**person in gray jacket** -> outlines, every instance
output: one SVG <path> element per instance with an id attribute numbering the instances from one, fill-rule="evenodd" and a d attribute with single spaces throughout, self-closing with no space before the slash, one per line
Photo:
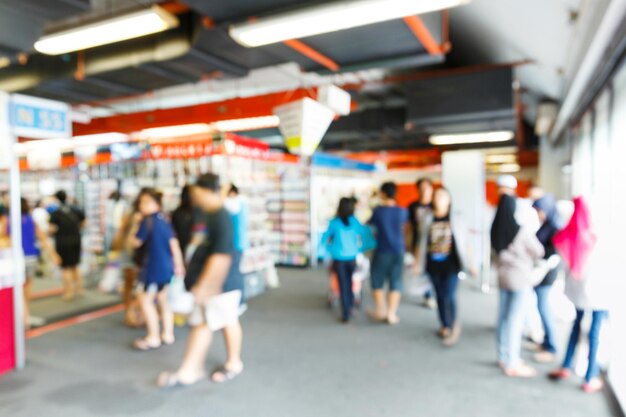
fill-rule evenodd
<path id="1" fill-rule="evenodd" d="M 526 306 L 533 288 L 543 277 L 540 271 L 535 270 L 535 265 L 544 255 L 544 248 L 531 228 L 518 224 L 515 217 L 516 205 L 516 199 L 514 195 L 514 188 L 501 186 L 501 196 L 491 231 L 491 244 L 497 255 L 497 269 L 500 292 L 500 307 L 498 320 L 497 339 L 499 365 L 504 371 L 505 375 L 512 377 L 531 377 L 536 376 L 536 371 L 522 362 L 521 358 L 521 345 Z"/>

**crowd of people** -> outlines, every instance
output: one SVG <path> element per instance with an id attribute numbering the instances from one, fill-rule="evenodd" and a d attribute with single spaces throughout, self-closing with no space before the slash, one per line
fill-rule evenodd
<path id="1" fill-rule="evenodd" d="M 525 211 L 525 206 L 516 195 L 518 184 L 514 177 L 506 175 L 498 179 L 499 202 L 491 228 L 491 242 L 497 274 L 500 301 L 496 332 L 497 364 L 506 376 L 526 378 L 537 376 L 537 371 L 521 359 L 524 331 L 532 292 L 536 295 L 537 307 L 544 331 L 544 341 L 528 346 L 534 352 L 534 360 L 539 363 L 556 362 L 557 349 L 550 297 L 551 288 L 562 270 L 566 278 L 566 293 L 576 307 L 577 314 L 562 367 L 549 374 L 550 379 L 559 380 L 571 377 L 575 349 L 580 337 L 582 319 L 586 310 L 593 310 L 593 320 L 590 333 L 589 365 L 583 386 L 585 392 L 598 392 L 602 387 L 597 360 L 600 327 L 608 314 L 605 293 L 601 280 L 596 278 L 596 237 L 589 208 L 583 197 L 574 199 L 574 211 L 567 225 L 558 213 L 556 198 L 535 188 L 532 203 L 535 215 Z M 431 285 L 424 292 L 424 306 L 438 310 L 439 328 L 438 334 L 444 346 L 455 346 L 461 335 L 461 322 L 458 316 L 457 295 L 460 278 L 468 275 L 476 278 L 479 272 L 478 262 L 470 241 L 467 227 L 451 212 L 452 196 L 445 187 L 435 188 L 431 180 L 424 178 L 416 182 L 419 198 L 406 209 L 399 207 L 396 202 L 397 186 L 393 183 L 384 183 L 379 189 L 379 202 L 366 226 L 354 217 L 354 198 L 341 198 L 336 215 L 322 239 L 332 259 L 333 270 L 339 281 L 342 323 L 350 322 L 354 300 L 352 280 L 357 256 L 373 248 L 370 282 L 374 307 L 368 314 L 373 321 L 394 325 L 400 322 L 398 312 L 403 286 L 403 274 L 409 258 L 411 274 L 427 277 Z"/>
<path id="2" fill-rule="evenodd" d="M 236 186 L 223 187 L 217 174 L 207 173 L 182 189 L 179 207 L 172 214 L 164 213 L 161 193 L 151 188 L 142 188 L 133 205 L 123 209 L 116 208 L 121 195 L 111 195 L 112 208 L 117 214 L 106 231 L 109 262 L 116 262 L 123 271 L 123 294 L 128 325 L 146 328 L 146 334 L 131 344 L 138 351 L 150 351 L 174 343 L 175 312 L 185 312 L 191 327 L 184 357 L 178 370 L 160 373 L 157 384 L 162 387 L 186 386 L 207 378 L 204 366 L 214 331 L 222 330 L 228 354 L 224 364 L 209 374 L 214 382 L 225 382 L 242 374 L 244 366 L 241 356 L 243 331 L 238 317 L 245 311 L 244 278 L 241 272 L 241 259 L 247 246 L 247 210 Z M 560 216 L 554 196 L 536 191 L 532 203 L 540 228 L 527 221 L 528 213 L 520 214 L 524 206 L 516 196 L 517 182 L 513 176 L 503 176 L 498 179 L 499 201 L 491 229 L 491 242 L 497 274 L 500 300 L 496 335 L 497 363 L 505 375 L 511 377 L 534 377 L 538 372 L 521 359 L 524 326 L 533 291 L 544 331 L 544 340 L 534 345 L 536 362 L 555 362 L 558 354 L 549 293 L 561 270 L 566 278 L 566 292 L 576 307 L 577 313 L 562 367 L 548 374 L 551 379 L 561 380 L 571 376 L 575 349 L 580 337 L 582 319 L 586 311 L 592 311 L 593 321 L 590 334 L 589 366 L 583 387 L 586 392 L 596 392 L 602 388 L 597 359 L 600 327 L 608 314 L 600 281 L 595 278 L 598 252 L 591 210 L 583 197 L 574 199 L 574 211 L 568 223 Z M 444 187 L 435 187 L 430 179 L 420 179 L 417 183 L 419 198 L 406 209 L 397 204 L 398 187 L 392 182 L 383 183 L 378 193 L 379 201 L 367 223 L 363 224 L 355 216 L 356 198 L 346 196 L 339 201 L 336 217 L 331 220 L 322 240 L 332 261 L 332 269 L 337 276 L 341 305 L 341 322 L 349 323 L 354 313 L 355 299 L 353 280 L 359 255 L 371 252 L 370 284 L 373 307 L 368 313 L 372 321 L 398 325 L 405 271 L 426 278 L 430 284 L 424 291 L 424 306 L 437 310 L 439 325 L 438 335 L 446 348 L 458 344 L 462 329 L 457 300 L 460 280 L 464 276 L 476 277 L 481 269 L 469 238 L 468 229 L 452 210 L 452 194 Z M 22 241 L 26 264 L 27 289 L 35 271 L 38 257 L 43 255 L 61 269 L 64 287 L 63 298 L 70 300 L 84 292 L 80 270 L 81 232 L 85 219 L 84 212 L 69 202 L 65 191 L 59 191 L 45 209 L 39 203 L 35 212 L 22 200 Z M 175 311 L 181 303 L 173 298 L 170 288 L 178 278 L 192 299 L 186 311 Z M 0 206 L 0 241 L 10 235 L 6 206 Z"/>

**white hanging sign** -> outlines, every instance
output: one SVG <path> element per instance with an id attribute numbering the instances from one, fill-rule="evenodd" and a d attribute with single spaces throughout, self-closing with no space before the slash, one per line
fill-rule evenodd
<path id="1" fill-rule="evenodd" d="M 309 156 L 314 153 L 335 116 L 335 112 L 324 105 L 316 101 L 309 98 L 303 98 L 303 99 L 273 108 L 274 114 L 279 117 L 280 121 L 279 128 L 284 138 L 286 145 L 290 152 L 297 154 Z"/>
<path id="2" fill-rule="evenodd" d="M 337 114 L 343 116 L 350 114 L 351 108 L 351 95 L 346 91 L 333 85 L 324 85 L 319 88 L 317 100 L 332 110 Z"/>

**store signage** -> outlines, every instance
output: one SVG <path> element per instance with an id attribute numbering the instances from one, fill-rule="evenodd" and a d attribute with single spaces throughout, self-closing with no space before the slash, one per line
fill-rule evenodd
<path id="1" fill-rule="evenodd" d="M 279 117 L 280 121 L 279 128 L 284 138 L 287 148 L 293 153 L 309 156 L 314 153 L 335 116 L 335 112 L 326 106 L 316 101 L 309 98 L 303 98 L 303 99 L 283 105 L 274 108 L 274 114 Z"/>
<path id="2" fill-rule="evenodd" d="M 229 134 L 226 133 L 223 146 L 223 153 L 234 156 L 238 156 L 246 158 L 267 160 L 270 156 L 269 144 L 255 139 Z"/>
<path id="3" fill-rule="evenodd" d="M 61 102 L 16 94 L 12 94 L 10 101 L 10 121 L 14 135 L 24 137 L 36 139 L 67 138 L 72 137 L 70 110 L 69 105 Z"/>
<path id="4" fill-rule="evenodd" d="M 353 170 L 360 170 L 362 171 L 373 172 L 377 170 L 376 165 L 362 162 L 337 156 L 320 153 L 315 153 L 312 158 L 312 165 L 318 167 Z"/>
<path id="5" fill-rule="evenodd" d="M 178 159 L 197 158 L 205 156 L 211 156 L 214 152 L 212 142 L 190 142 L 188 143 L 178 143 L 156 144 L 151 145 L 149 151 L 150 158 L 155 159 Z"/>

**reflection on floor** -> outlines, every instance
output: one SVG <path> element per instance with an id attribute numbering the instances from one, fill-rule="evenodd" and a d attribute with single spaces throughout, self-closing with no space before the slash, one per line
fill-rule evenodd
<path id="1" fill-rule="evenodd" d="M 401 309 L 402 324 L 394 327 L 370 324 L 362 313 L 349 325 L 338 324 L 336 315 L 325 308 L 327 283 L 324 273 L 281 270 L 282 287 L 252 301 L 244 318 L 246 371 L 237 379 L 220 387 L 207 381 L 188 388 L 163 392 L 154 387 L 158 371 L 175 368 L 184 352 L 185 329 L 177 329 L 178 342 L 173 346 L 146 353 L 132 352 L 129 343 L 143 331 L 124 328 L 120 313 L 28 340 L 28 366 L 25 371 L 0 377 L 0 414 L 15 417 L 39 415 L 54 416 L 220 416 L 304 417 L 337 416 L 424 416 L 447 417 L 467 416 L 600 417 L 613 415 L 603 394 L 589 396 L 580 392 L 578 378 L 556 385 L 542 376 L 531 380 L 505 379 L 495 365 L 494 321 L 497 298 L 464 288 L 460 294 L 463 334 L 460 343 L 452 349 L 444 349 L 434 334 L 437 326 L 435 313 L 406 302 Z M 221 336 L 217 335 L 207 366 L 209 370 L 225 359 Z M 552 367 L 540 365 L 539 369 L 543 375 Z"/>

